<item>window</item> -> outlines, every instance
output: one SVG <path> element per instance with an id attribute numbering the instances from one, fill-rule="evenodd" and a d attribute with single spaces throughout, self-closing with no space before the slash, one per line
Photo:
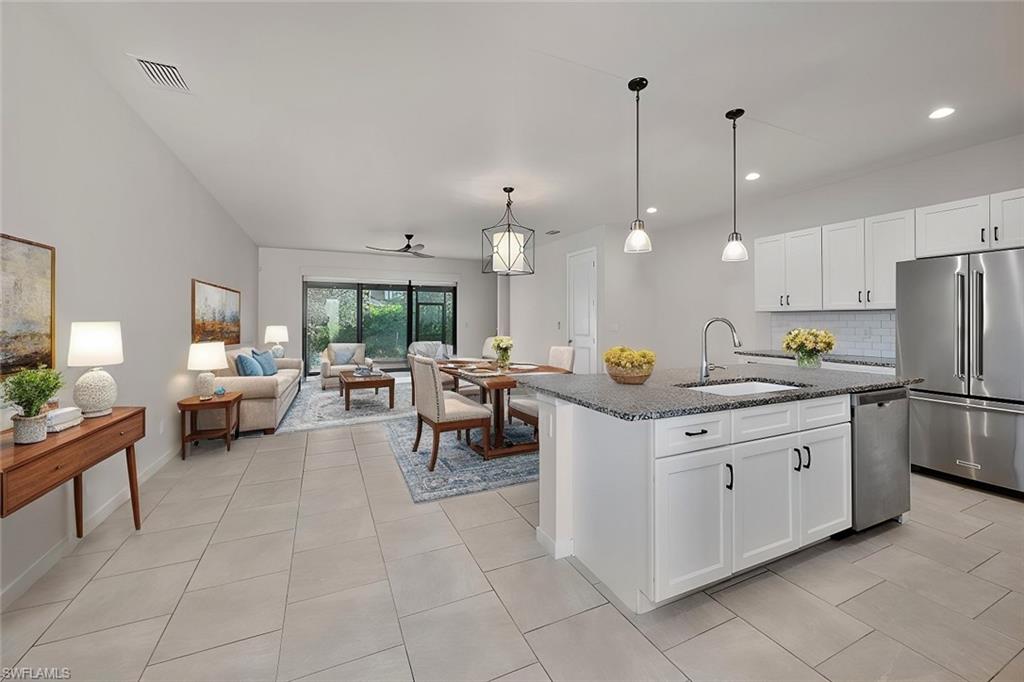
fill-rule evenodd
<path id="1" fill-rule="evenodd" d="M 403 285 L 359 283 L 328 283 L 304 282 L 303 344 L 307 370 L 311 374 L 319 374 L 320 355 L 329 342 L 358 342 L 366 344 L 366 355 L 385 367 L 402 368 L 406 366 L 406 354 L 409 343 L 420 340 L 442 341 L 456 347 L 456 286 Z"/>

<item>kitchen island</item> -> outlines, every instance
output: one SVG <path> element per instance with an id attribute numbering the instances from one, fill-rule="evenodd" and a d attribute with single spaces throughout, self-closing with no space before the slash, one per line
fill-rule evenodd
<path id="1" fill-rule="evenodd" d="M 540 517 L 537 539 L 556 557 L 574 555 L 624 603 L 638 613 L 829 537 L 851 526 L 850 394 L 902 387 L 916 380 L 874 374 L 761 365 L 735 365 L 714 370 L 709 381 L 701 386 L 697 369 L 658 369 L 644 385 L 618 385 L 605 375 L 532 376 L 520 383 L 538 394 L 540 449 Z"/>

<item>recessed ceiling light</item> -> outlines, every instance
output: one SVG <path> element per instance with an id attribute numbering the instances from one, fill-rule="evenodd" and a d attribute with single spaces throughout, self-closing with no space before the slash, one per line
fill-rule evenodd
<path id="1" fill-rule="evenodd" d="M 760 173 L 756 172 L 751 172 L 746 175 L 745 178 L 746 180 L 751 181 L 756 180 L 760 178 Z"/>
<path id="2" fill-rule="evenodd" d="M 955 112 L 955 109 L 951 107 L 940 107 L 930 113 L 929 116 L 930 119 L 940 119 L 945 118 L 951 115 Z"/>
<path id="3" fill-rule="evenodd" d="M 652 206 L 647 208 L 646 211 L 648 214 L 652 214 L 657 213 L 658 209 L 657 208 Z"/>
<path id="4" fill-rule="evenodd" d="M 554 229 L 550 230 L 549 230 L 544 234 L 551 235 L 556 235 L 560 233 L 560 230 Z"/>

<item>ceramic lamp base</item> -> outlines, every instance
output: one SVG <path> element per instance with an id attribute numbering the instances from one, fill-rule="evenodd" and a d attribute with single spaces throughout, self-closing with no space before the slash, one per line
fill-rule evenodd
<path id="1" fill-rule="evenodd" d="M 117 385 L 111 375 L 101 368 L 97 367 L 92 369 L 85 373 L 76 381 L 73 391 L 73 401 L 81 409 L 83 418 L 91 418 L 110 414 L 117 397 Z"/>
<path id="2" fill-rule="evenodd" d="M 278 344 L 272 346 L 270 350 L 274 358 L 284 358 L 284 349 L 282 345 Z"/>
<path id="3" fill-rule="evenodd" d="M 196 390 L 201 400 L 208 400 L 212 399 L 214 391 L 215 375 L 211 372 L 201 372 L 196 379 Z"/>

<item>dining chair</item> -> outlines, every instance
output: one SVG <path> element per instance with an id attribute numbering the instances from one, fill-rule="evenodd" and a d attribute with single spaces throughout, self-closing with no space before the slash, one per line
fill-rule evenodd
<path id="1" fill-rule="evenodd" d="M 410 373 L 411 387 L 411 402 L 414 407 L 416 403 L 415 374 L 413 370 L 413 358 L 420 357 L 417 353 L 409 352 L 406 357 Z M 442 376 L 442 387 L 446 390 L 451 390 L 457 387 L 456 379 L 448 375 Z M 410 344 L 410 351 L 412 349 L 415 344 Z"/>
<path id="2" fill-rule="evenodd" d="M 485 459 L 488 455 L 490 448 L 490 429 L 492 412 L 490 406 L 481 404 L 451 391 L 445 391 L 442 386 L 442 380 L 435 360 L 426 357 L 412 356 L 415 384 L 417 419 L 416 437 L 412 450 L 418 451 L 424 421 L 430 426 L 433 432 L 432 450 L 428 470 L 433 471 L 437 461 L 440 437 L 443 432 L 456 431 L 456 437 L 461 439 L 461 432 L 465 429 L 468 441 L 470 429 L 482 428 L 482 442 Z"/>
<path id="3" fill-rule="evenodd" d="M 497 355 L 493 348 L 493 342 L 496 336 L 489 336 L 484 339 L 481 353 L 481 357 L 485 359 L 492 360 L 497 359 Z"/>
<path id="4" fill-rule="evenodd" d="M 512 394 L 508 401 L 508 414 L 509 424 L 516 417 L 525 423 L 533 426 L 535 435 L 538 429 L 539 417 L 539 408 L 536 398 L 529 395 L 520 395 Z M 571 346 L 552 346 L 549 350 L 548 365 L 571 372 L 573 371 L 575 355 L 575 349 Z"/>

